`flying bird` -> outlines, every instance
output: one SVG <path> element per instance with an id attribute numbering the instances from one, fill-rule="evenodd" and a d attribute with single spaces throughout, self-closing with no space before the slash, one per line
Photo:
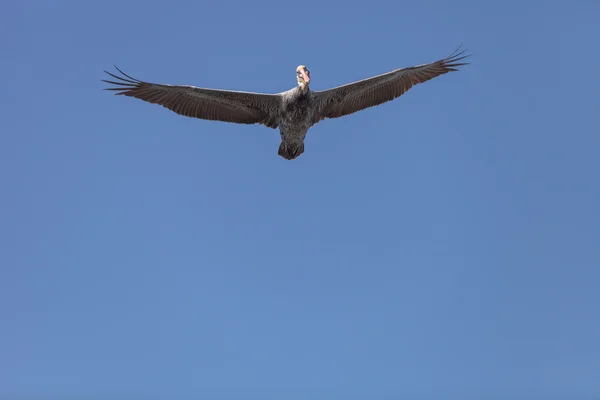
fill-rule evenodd
<path id="1" fill-rule="evenodd" d="M 305 148 L 304 141 L 308 130 L 321 120 L 337 118 L 396 99 L 408 91 L 411 87 L 452 71 L 457 71 L 457 67 L 468 64 L 462 61 L 469 56 L 459 49 L 447 57 L 431 63 L 399 69 L 341 86 L 321 91 L 312 91 L 309 86 L 311 78 L 309 69 L 303 65 L 298 66 L 296 70 L 297 86 L 285 92 L 273 94 L 202 88 L 190 86 L 150 83 L 133 78 L 114 66 L 123 76 L 104 71 L 118 81 L 102 80 L 116 86 L 104 89 L 116 91 L 115 95 L 123 95 L 160 105 L 180 115 L 201 119 L 242 124 L 260 124 L 273 129 L 279 128 L 281 141 L 277 154 L 287 160 L 294 160 L 303 153 Z"/>

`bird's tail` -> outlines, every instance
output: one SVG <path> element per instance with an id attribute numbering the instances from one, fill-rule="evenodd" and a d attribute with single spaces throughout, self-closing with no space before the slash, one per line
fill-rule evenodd
<path id="1" fill-rule="evenodd" d="M 278 154 L 287 160 L 292 160 L 296 158 L 301 155 L 304 151 L 304 142 L 298 143 L 286 143 L 282 141 L 279 147 Z"/>

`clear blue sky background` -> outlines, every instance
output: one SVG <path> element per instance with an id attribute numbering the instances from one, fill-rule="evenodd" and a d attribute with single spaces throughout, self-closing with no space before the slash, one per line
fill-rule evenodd
<path id="1" fill-rule="evenodd" d="M 98 399 L 103 398 L 202 399 L 591 399 L 600 394 L 600 189 L 599 2 L 330 2 L 302 0 L 241 3 L 35 1 L 6 2 L 0 15 L 1 76 L 0 105 L 0 394 L 8 398 Z M 147 103 L 102 91 L 104 71 L 116 64 L 134 77 L 157 82 L 276 93 L 295 86 L 295 66 L 305 64 L 311 69 L 313 90 L 323 89 L 402 67 L 434 61 L 451 53 L 462 41 L 472 54 L 472 65 L 414 88 L 398 100 L 342 119 L 324 121 L 310 130 L 304 155 L 291 163 L 278 156 L 279 132 L 262 127 L 192 120 Z"/>

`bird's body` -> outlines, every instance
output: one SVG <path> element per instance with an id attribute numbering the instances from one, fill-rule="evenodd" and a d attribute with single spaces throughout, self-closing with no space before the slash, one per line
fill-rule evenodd
<path id="1" fill-rule="evenodd" d="M 278 154 L 288 160 L 295 159 L 304 152 L 304 141 L 307 133 L 313 125 L 326 118 L 338 118 L 397 98 L 415 85 L 451 71 L 456 71 L 456 67 L 467 64 L 457 62 L 467 57 L 457 52 L 448 57 L 432 63 L 419 66 L 399 69 L 380 75 L 328 90 L 314 92 L 309 89 L 310 73 L 303 64 L 296 69 L 298 86 L 279 94 L 269 94 L 200 88 L 192 86 L 154 84 L 138 80 L 120 71 L 123 77 L 106 72 L 119 81 L 104 81 L 120 87 L 106 89 L 115 90 L 119 94 L 137 98 L 152 103 L 159 104 L 181 115 L 202 119 L 245 124 L 262 124 L 270 128 L 279 129 L 281 139 Z"/>
<path id="2" fill-rule="evenodd" d="M 313 124 L 313 105 L 312 92 L 309 90 L 304 91 L 301 85 L 282 94 L 282 98 L 281 111 L 279 115 L 279 126 L 281 141 L 278 154 L 287 159 L 294 159 L 304 152 L 304 140 L 308 131 Z"/>

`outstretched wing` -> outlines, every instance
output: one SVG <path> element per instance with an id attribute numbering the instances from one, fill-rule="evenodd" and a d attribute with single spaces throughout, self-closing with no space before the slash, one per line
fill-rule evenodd
<path id="1" fill-rule="evenodd" d="M 104 89 L 116 91 L 115 95 L 123 95 L 136 98 L 151 103 L 160 105 L 178 114 L 193 118 L 243 124 L 254 124 L 259 123 L 271 128 L 278 128 L 278 112 L 281 100 L 279 95 L 200 88 L 192 86 L 157 84 L 141 81 L 126 74 L 114 66 L 123 76 L 118 76 L 109 72 L 104 71 L 118 81 L 103 80 L 103 81 L 118 86 Z"/>
<path id="2" fill-rule="evenodd" d="M 451 71 L 457 71 L 457 67 L 468 64 L 460 61 L 469 56 L 463 55 L 464 51 L 458 52 L 459 48 L 452 55 L 432 63 L 406 68 L 399 69 L 380 75 L 328 90 L 314 92 L 314 97 L 316 104 L 314 123 L 327 118 L 337 118 L 343 116 L 390 101 L 399 97 L 415 85 L 424 82 Z"/>

